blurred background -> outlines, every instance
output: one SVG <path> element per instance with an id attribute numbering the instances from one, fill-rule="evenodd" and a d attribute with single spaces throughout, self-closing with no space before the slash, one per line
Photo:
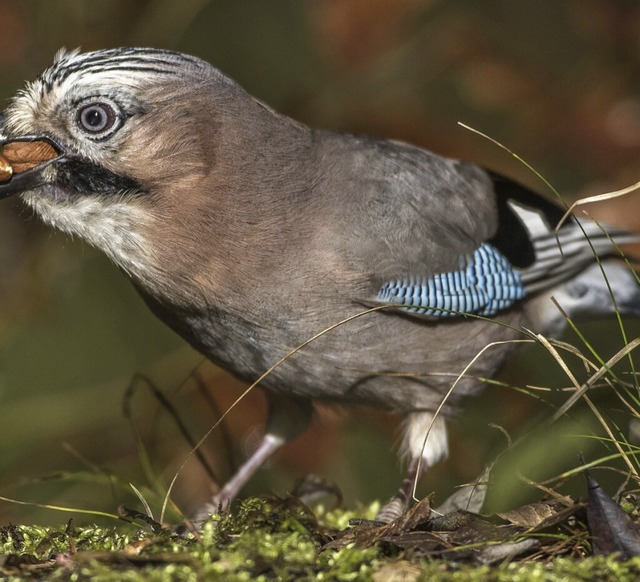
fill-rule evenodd
<path id="1" fill-rule="evenodd" d="M 499 170 L 543 192 L 549 191 L 529 169 L 491 142 L 457 125 L 461 121 L 510 147 L 554 185 L 567 200 L 626 187 L 640 179 L 640 5 L 634 0 L 539 0 L 534 3 L 416 0 L 164 0 L 0 0 L 0 98 L 3 103 L 50 64 L 59 47 L 93 49 L 129 45 L 150 46 L 188 52 L 212 63 L 271 106 L 309 125 L 406 141 Z M 243 386 L 205 361 L 151 316 L 125 277 L 95 250 L 42 226 L 16 199 L 0 203 L 0 495 L 14 499 L 114 512 L 119 504 L 142 509 L 127 483 L 135 484 L 158 512 L 162 492 L 190 449 L 185 432 L 197 440 L 242 392 Z M 451 424 L 452 458 L 429 473 L 421 490 L 443 500 L 457 485 L 473 479 L 508 443 L 503 430 L 514 437 L 534 432 L 502 459 L 498 473 L 507 485 L 491 490 L 494 507 L 509 506 L 532 493 L 517 480 L 518 473 L 542 480 L 576 464 L 579 450 L 592 459 L 607 453 L 607 445 L 586 437 L 598 429 L 589 410 L 577 407 L 565 422 L 534 430 L 568 394 L 552 390 L 539 401 L 506 386 L 492 386 Z M 251 484 L 247 492 L 288 491 L 296 477 L 312 471 L 339 485 L 349 505 L 392 495 L 402 476 L 392 447 L 396 434 L 396 422 L 385 413 L 322 409 L 312 429 L 287 447 Z M 242 402 L 207 441 L 202 453 L 222 481 L 261 434 L 264 410 L 261 395 L 257 391 Z M 508 366 L 501 379 L 507 384 L 566 387 L 569 381 L 541 348 L 527 347 Z M 174 499 L 187 512 L 206 499 L 212 485 L 206 472 L 196 460 L 189 462 L 177 482 Z M 640 195 L 632 195 L 592 209 L 597 216 L 640 231 Z M 60 523 L 67 515 L 0 501 L 0 523 Z M 598 322 L 580 327 L 605 360 L 624 345 L 617 325 Z M 622 406 L 615 398 L 608 408 L 624 434 L 629 419 L 616 414 Z M 625 325 L 629 339 L 638 336 L 638 321 Z M 579 343 L 574 333 L 565 339 Z"/>

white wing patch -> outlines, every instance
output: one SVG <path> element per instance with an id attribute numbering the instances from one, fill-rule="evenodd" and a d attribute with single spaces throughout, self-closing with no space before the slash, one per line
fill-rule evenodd
<path id="1" fill-rule="evenodd" d="M 584 269 L 590 263 L 594 262 L 596 256 L 615 254 L 616 245 L 640 241 L 640 236 L 609 225 L 601 225 L 591 220 L 582 220 L 575 218 L 560 229 L 556 235 L 554 231 L 555 225 L 549 225 L 541 213 L 511 200 L 507 203 L 517 215 L 527 230 L 535 251 L 535 261 L 531 266 L 519 270 L 527 295 L 551 287 L 558 283 L 570 278 Z"/>

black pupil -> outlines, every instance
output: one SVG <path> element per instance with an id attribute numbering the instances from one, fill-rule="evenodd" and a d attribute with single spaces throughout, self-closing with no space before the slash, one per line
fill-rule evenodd
<path id="1" fill-rule="evenodd" d="M 94 108 L 87 112 L 86 117 L 86 121 L 88 125 L 92 127 L 96 127 L 100 126 L 104 124 L 104 113 Z"/>

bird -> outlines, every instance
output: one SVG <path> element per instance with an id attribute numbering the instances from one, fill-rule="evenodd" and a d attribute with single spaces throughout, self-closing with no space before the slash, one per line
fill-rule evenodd
<path id="1" fill-rule="evenodd" d="M 640 290 L 634 274 L 620 259 L 619 244 L 640 240 L 637 234 L 572 215 L 556 230 L 566 209 L 506 177 L 467 162 L 446 158 L 406 143 L 312 128 L 272 109 L 203 59 L 168 50 L 126 47 L 85 52 L 60 50 L 52 65 L 10 99 L 0 122 L 0 198 L 16 194 L 46 223 L 103 251 L 132 281 L 151 311 L 204 356 L 249 384 L 259 378 L 268 407 L 263 439 L 242 466 L 196 515 L 201 520 L 229 504 L 263 463 L 288 441 L 307 429 L 316 403 L 363 404 L 392 411 L 402 418 L 399 454 L 407 466 L 398 491 L 378 514 L 383 521 L 393 520 L 411 503 L 412 487 L 427 469 L 448 455 L 447 423 L 502 365 L 523 337 L 538 333 L 554 337 L 563 332 L 567 319 L 587 314 L 640 314 Z"/>

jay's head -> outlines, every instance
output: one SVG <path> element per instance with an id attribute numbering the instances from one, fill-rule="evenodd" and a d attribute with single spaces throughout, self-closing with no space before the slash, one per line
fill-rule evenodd
<path id="1" fill-rule="evenodd" d="M 85 53 L 60 51 L 53 64 L 11 101 L 0 120 L 0 198 L 17 193 L 49 224 L 82 238 L 108 254 L 119 265 L 141 281 L 158 278 L 149 272 L 176 257 L 162 256 L 177 253 L 187 262 L 207 234 L 199 226 L 224 225 L 224 195 L 240 189 L 229 183 L 234 166 L 253 163 L 246 154 L 249 136 L 259 136 L 261 123 L 255 119 L 276 115 L 207 63 L 196 58 L 168 51 L 126 48 Z"/>

